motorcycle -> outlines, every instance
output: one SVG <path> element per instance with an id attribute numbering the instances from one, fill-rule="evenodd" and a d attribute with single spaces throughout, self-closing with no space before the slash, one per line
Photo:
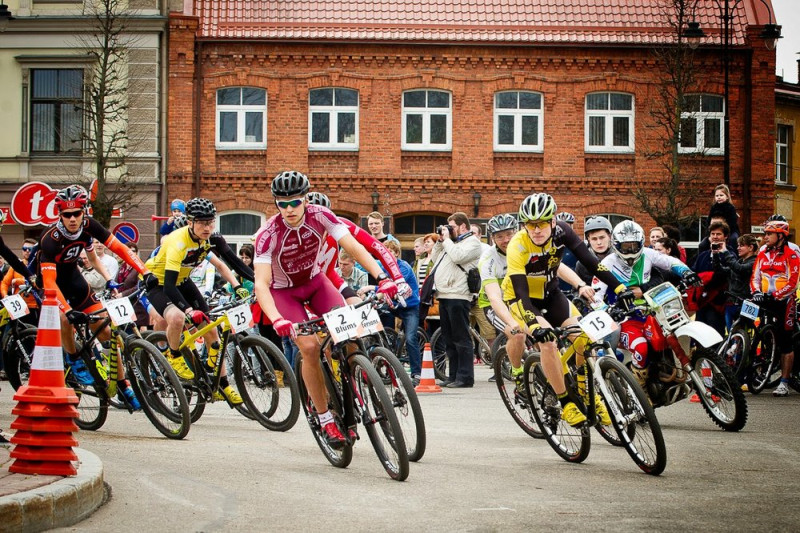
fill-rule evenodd
<path id="1" fill-rule="evenodd" d="M 727 366 L 713 348 L 724 340 L 711 326 L 690 319 L 684 307 L 683 294 L 686 288 L 683 284 L 675 285 L 665 282 L 643 293 L 644 305 L 636 305 L 613 318 L 619 322 L 632 315 L 644 320 L 644 335 L 648 345 L 648 362 L 650 370 L 645 389 L 654 407 L 661 407 L 671 405 L 688 397 L 692 392 L 696 392 L 705 410 L 716 425 L 727 431 L 739 431 L 745 426 L 747 418 L 747 403 L 736 378 L 728 365 Z"/>

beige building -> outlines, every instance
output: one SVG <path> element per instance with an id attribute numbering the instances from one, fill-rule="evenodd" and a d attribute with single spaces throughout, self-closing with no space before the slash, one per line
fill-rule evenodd
<path id="1" fill-rule="evenodd" d="M 0 21 L 0 121 L 3 135 L 0 145 L 0 209 L 11 209 L 13 222 L 7 222 L 2 235 L 11 248 L 16 250 L 24 236 L 38 236 L 53 214 L 49 203 L 54 191 L 69 183 L 89 183 L 95 172 L 90 144 L 83 138 L 90 129 L 88 103 L 95 59 L 88 53 L 98 24 L 93 15 L 93 7 L 104 2 L 58 0 L 50 4 L 29 0 L 6 0 L 13 19 Z M 140 246 L 146 252 L 155 245 L 155 228 L 151 217 L 166 201 L 162 196 L 166 129 L 165 117 L 166 65 L 164 50 L 167 6 L 158 0 L 132 0 L 120 3 L 114 12 L 129 15 L 124 28 L 125 62 L 120 82 L 126 88 L 127 108 L 120 123 L 127 133 L 125 171 L 136 184 L 136 195 L 122 207 L 121 217 L 112 219 L 112 227 L 123 221 L 134 223 L 141 233 Z M 12 196 L 25 185 L 15 202 L 12 209 Z"/>
<path id="2" fill-rule="evenodd" d="M 800 83 L 796 84 L 788 83 L 779 78 L 776 87 L 776 143 L 775 150 L 776 212 L 784 215 L 789 219 L 793 237 L 796 241 L 797 231 L 797 225 L 800 220 L 800 193 L 797 186 L 800 181 L 800 171 L 797 166 L 800 161 L 800 145 L 797 138 L 800 127 Z"/>

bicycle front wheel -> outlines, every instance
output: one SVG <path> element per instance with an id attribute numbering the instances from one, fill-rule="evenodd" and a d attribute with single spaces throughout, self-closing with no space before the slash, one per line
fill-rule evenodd
<path id="1" fill-rule="evenodd" d="M 696 376 L 700 378 L 703 386 L 697 392 L 703 406 L 714 423 L 726 431 L 739 431 L 745 426 L 748 414 L 747 404 L 743 393 L 730 368 L 722 362 L 713 351 L 706 349 L 697 349 L 692 360 L 693 370 Z M 693 381 L 693 385 L 698 389 L 698 384 Z"/>
<path id="2" fill-rule="evenodd" d="M 746 328 L 741 326 L 735 326 L 721 347 L 719 353 L 724 363 L 730 367 L 736 377 L 739 378 L 744 373 L 744 363 L 748 358 L 751 340 L 750 336 Z"/>
<path id="3" fill-rule="evenodd" d="M 78 383 L 69 373 L 66 379 L 66 385 L 74 390 L 79 400 L 77 407 L 79 415 L 75 420 L 76 425 L 82 430 L 95 431 L 101 428 L 104 424 L 107 418 L 109 401 L 107 396 L 104 391 L 100 391 L 95 385 L 86 385 Z"/>
<path id="4" fill-rule="evenodd" d="M 541 429 L 547 442 L 560 457 L 569 462 L 579 463 L 584 461 L 589 455 L 591 444 L 589 429 L 585 424 L 579 427 L 572 427 L 562 419 L 562 410 L 560 402 L 545 376 L 540 363 L 534 357 L 527 357 L 524 366 L 524 376 L 526 393 L 534 418 Z"/>
<path id="5" fill-rule="evenodd" d="M 196 383 L 197 377 L 192 381 L 180 380 L 184 390 L 184 394 L 187 400 L 189 406 L 191 423 L 196 423 L 204 413 L 206 405 L 206 400 L 201 389 Z M 163 355 L 167 352 L 168 346 L 165 332 L 161 331 L 154 331 L 148 335 L 147 340 Z M 192 358 L 186 357 L 187 364 L 191 369 Z"/>
<path id="6" fill-rule="evenodd" d="M 778 347 L 776 332 L 774 325 L 768 324 L 761 327 L 757 334 L 760 342 L 753 349 L 752 363 L 748 376 L 748 390 L 753 394 L 758 394 L 765 389 L 776 387 L 780 381 L 781 373 L 781 356 Z"/>
<path id="7" fill-rule="evenodd" d="M 18 336 L 10 335 L 3 354 L 3 367 L 6 372 L 8 380 L 14 390 L 18 390 L 27 380 L 30 370 L 31 363 L 37 335 L 37 328 L 31 327 L 20 332 Z"/>
<path id="8" fill-rule="evenodd" d="M 346 468 L 352 460 L 352 442 L 346 442 L 344 446 L 339 449 L 331 447 L 321 430 L 317 411 L 312 402 L 302 377 L 302 366 L 304 362 L 299 352 L 295 359 L 295 374 L 301 377 L 297 381 L 300 402 L 315 440 L 326 458 L 334 466 L 340 468 Z M 334 383 L 330 372 L 323 368 L 323 374 L 328 394 L 328 403 L 327 408 L 332 414 L 337 425 L 345 436 L 349 432 L 342 420 L 343 411 L 341 393 Z M 315 361 L 310 364 L 320 364 Z"/>
<path id="9" fill-rule="evenodd" d="M 445 341 L 442 336 L 442 330 L 440 328 L 435 331 L 431 337 L 430 342 L 431 349 L 434 366 L 435 377 L 441 380 L 444 380 L 448 379 L 448 357 L 446 351 Z"/>
<path id="10" fill-rule="evenodd" d="M 299 394 L 297 381 L 293 372 L 282 352 L 269 341 L 259 336 L 251 335 L 245 337 L 238 337 L 237 347 L 234 352 L 234 375 L 237 388 L 243 399 L 249 413 L 265 428 L 275 431 L 286 431 L 292 428 L 296 422 L 299 414 Z"/>
<path id="11" fill-rule="evenodd" d="M 375 368 L 382 379 L 389 397 L 402 429 L 409 460 L 415 462 L 420 460 L 424 454 L 426 446 L 426 436 L 424 420 L 421 407 L 410 377 L 406 372 L 402 364 L 388 349 L 378 347 L 372 350 L 369 355 Z"/>
<path id="12" fill-rule="evenodd" d="M 513 419 L 522 430 L 533 438 L 544 438 L 544 435 L 534 417 L 529 405 L 526 395 L 518 390 L 515 380 L 511 375 L 511 366 L 505 345 L 496 352 L 493 365 L 496 384 L 502 400 Z M 538 361 L 539 352 L 532 352 L 528 357 L 535 357 Z"/>
<path id="13" fill-rule="evenodd" d="M 361 413 L 361 420 L 365 427 L 377 455 L 386 471 L 393 480 L 402 481 L 407 478 L 409 471 L 408 449 L 404 439 L 402 430 L 395 414 L 392 403 L 387 393 L 382 380 L 367 357 L 358 353 L 350 357 L 352 383 L 357 410 Z"/>
<path id="14" fill-rule="evenodd" d="M 608 406 L 609 414 L 620 441 L 630 456 L 643 472 L 652 475 L 659 475 L 665 470 L 667 460 L 666 449 L 662 432 L 654 410 L 637 380 L 625 366 L 613 357 L 601 357 L 598 361 L 601 377 L 610 395 L 602 397 Z"/>
<path id="15" fill-rule="evenodd" d="M 176 373 L 159 350 L 148 341 L 136 338 L 126 342 L 126 364 L 131 385 L 147 417 L 159 432 L 171 439 L 182 439 L 188 434 L 191 424 L 189 405 L 182 385 Z"/>

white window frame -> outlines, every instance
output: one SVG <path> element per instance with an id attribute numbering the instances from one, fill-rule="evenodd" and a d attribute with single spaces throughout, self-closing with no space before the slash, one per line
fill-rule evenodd
<path id="1" fill-rule="evenodd" d="M 696 123 L 696 134 L 697 146 L 693 147 L 684 147 L 679 142 L 678 149 L 679 153 L 684 154 L 697 153 L 707 155 L 724 155 L 725 145 L 724 119 L 725 113 L 725 102 L 722 96 L 711 94 L 693 94 L 685 96 L 696 96 L 700 98 L 701 107 L 700 111 L 685 111 L 681 113 L 681 121 L 688 119 L 694 119 Z M 719 122 L 720 132 L 719 130 L 720 147 L 705 148 L 705 125 L 707 119 L 717 119 Z M 713 112 L 703 111 L 702 106 L 703 97 L 712 97 L 722 99 L 722 111 L 718 112 Z"/>
<path id="2" fill-rule="evenodd" d="M 321 87 L 309 91 L 308 134 L 308 144 L 309 150 L 348 151 L 357 151 L 359 148 L 359 118 L 360 94 L 358 90 L 345 87 Z M 351 143 L 341 143 L 337 142 L 338 136 L 338 117 L 340 113 L 351 113 L 355 115 L 355 140 Z M 313 127 L 312 118 L 314 113 L 328 113 L 330 128 L 329 135 L 329 142 L 324 143 L 312 141 L 313 135 Z M 329 89 L 333 91 L 333 105 L 316 105 L 312 106 L 310 102 L 311 96 L 311 91 Z M 355 92 L 357 96 L 358 102 L 355 106 L 350 106 L 336 105 L 335 92 L 338 89 L 342 89 Z"/>
<path id="3" fill-rule="evenodd" d="M 790 157 L 792 126 L 785 124 L 778 124 L 776 129 L 775 158 L 775 180 L 777 184 L 787 185 L 791 183 L 792 179 L 790 161 Z M 780 168 L 784 168 L 786 173 L 785 178 L 780 177 Z M 785 142 L 781 142 L 782 132 L 785 132 Z M 783 152 L 784 158 L 780 153 Z"/>
<path id="4" fill-rule="evenodd" d="M 633 153 L 635 149 L 635 97 L 633 94 L 613 91 L 601 91 L 587 94 L 585 98 L 585 151 L 588 153 Z M 613 146 L 613 126 L 614 118 L 627 118 L 629 125 L 628 129 L 629 133 L 628 144 L 625 146 Z M 605 140 L 605 144 L 601 146 L 594 145 L 590 145 L 590 117 L 600 117 L 604 119 Z M 631 97 L 631 110 L 610 110 L 610 97 L 614 94 L 619 94 Z M 602 94 L 607 95 L 608 109 L 588 109 L 588 100 L 590 95 L 596 95 Z"/>
<path id="5" fill-rule="evenodd" d="M 401 134 L 401 149 L 409 151 L 452 151 L 452 116 L 453 98 L 451 92 L 439 89 L 420 89 L 405 90 L 402 95 Z M 446 115 L 447 142 L 443 144 L 430 144 L 430 119 L 432 115 L 442 115 Z M 422 143 L 406 143 L 407 117 L 410 115 L 422 115 Z M 411 107 L 407 108 L 405 105 L 405 94 L 409 92 L 415 92 L 423 90 L 426 94 L 426 107 Z M 429 92 L 439 92 L 448 94 L 448 108 L 431 108 L 427 107 L 427 100 Z"/>
<path id="6" fill-rule="evenodd" d="M 494 104 L 494 151 L 499 152 L 528 152 L 539 153 L 543 152 L 543 127 L 544 113 L 543 108 L 544 94 L 533 91 L 515 91 L 503 91 L 495 93 Z M 514 109 L 510 108 L 499 108 L 497 105 L 499 94 L 515 93 L 520 94 L 525 93 L 538 95 L 540 99 L 540 106 L 538 109 L 518 108 Z M 514 119 L 514 144 L 499 144 L 499 138 L 500 116 L 512 116 Z M 536 117 L 538 122 L 536 143 L 532 145 L 522 144 L 522 123 L 523 117 Z"/>
<path id="7" fill-rule="evenodd" d="M 259 228 L 266 222 L 266 217 L 263 212 L 246 210 L 232 210 L 228 211 L 217 213 L 215 231 L 221 231 L 221 219 L 223 216 L 236 215 L 243 215 L 258 216 L 260 220 Z M 249 235 L 231 235 L 221 234 L 229 244 L 237 246 L 231 246 L 238 252 L 242 244 L 253 244 L 255 234 Z"/>
<path id="8" fill-rule="evenodd" d="M 243 86 L 239 87 L 222 87 L 216 90 L 214 94 L 215 100 L 216 116 L 215 125 L 215 145 L 218 150 L 265 150 L 267 147 L 267 113 L 268 95 L 266 89 L 259 87 L 254 87 Z M 220 90 L 237 89 L 244 89 L 250 88 L 264 91 L 265 100 L 263 105 L 246 105 L 240 104 L 236 105 L 218 104 L 218 94 Z M 262 112 L 262 142 L 248 142 L 244 141 L 245 137 L 246 113 Z M 233 142 L 223 142 L 220 140 L 221 122 L 220 117 L 222 112 L 235 112 L 237 115 L 237 140 Z"/>

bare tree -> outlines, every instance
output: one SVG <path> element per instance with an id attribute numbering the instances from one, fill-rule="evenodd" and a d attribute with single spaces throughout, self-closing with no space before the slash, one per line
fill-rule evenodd
<path id="1" fill-rule="evenodd" d="M 656 96 L 650 107 L 651 128 L 654 140 L 644 157 L 660 162 L 665 172 L 662 179 L 647 184 L 634 178 L 631 191 L 643 210 L 647 213 L 660 225 L 666 224 L 684 227 L 697 220 L 696 199 L 706 193 L 702 188 L 702 181 L 696 173 L 688 171 L 682 164 L 682 158 L 689 157 L 679 152 L 680 147 L 682 114 L 686 111 L 686 95 L 695 85 L 694 51 L 688 45 L 682 33 L 689 21 L 694 19 L 692 9 L 695 4 L 694 0 L 661 0 L 663 17 L 672 29 L 672 42 L 656 48 L 652 51 L 660 66 L 661 78 L 656 90 Z"/>
<path id="2" fill-rule="evenodd" d="M 85 85 L 86 94 L 82 109 L 85 127 L 82 133 L 83 152 L 92 158 L 91 169 L 80 180 L 88 183 L 96 178 L 96 195 L 92 203 L 93 217 L 105 226 L 109 227 L 113 209 L 122 206 L 128 209 L 135 207 L 141 197 L 135 192 L 139 180 L 133 179 L 129 173 L 127 163 L 130 147 L 136 144 L 129 134 L 128 94 L 132 89 L 129 73 L 128 51 L 134 40 L 127 27 L 131 14 L 122 0 L 86 0 L 84 8 L 89 21 L 87 31 L 76 37 L 82 50 L 94 60 L 88 70 L 90 78 Z"/>

